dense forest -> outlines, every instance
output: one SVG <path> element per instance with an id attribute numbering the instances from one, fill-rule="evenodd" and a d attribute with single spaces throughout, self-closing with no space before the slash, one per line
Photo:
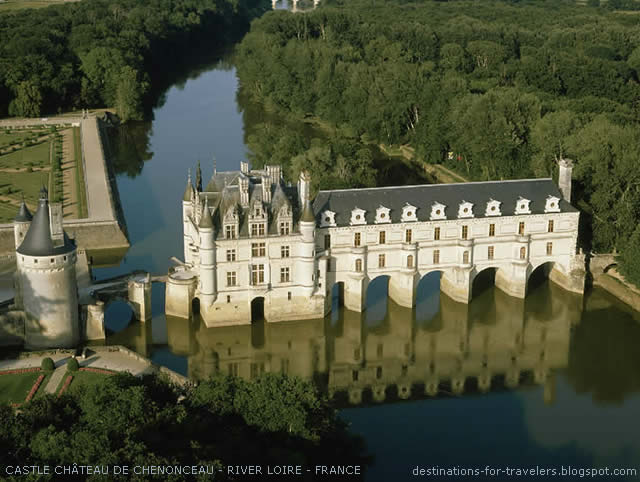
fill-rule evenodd
<path id="1" fill-rule="evenodd" d="M 9 116 L 34 117 L 75 109 L 114 106 L 122 120 L 140 119 L 153 96 L 151 84 L 174 74 L 192 51 L 203 45 L 208 49 L 219 47 L 237 32 L 246 30 L 251 19 L 263 13 L 270 5 L 266 0 L 149 0 L 142 2 L 135 0 L 91 0 L 0 14 L 0 117 Z"/>
<path id="2" fill-rule="evenodd" d="M 272 12 L 255 21 L 238 49 L 237 67 L 243 94 L 276 110 L 302 118 L 311 116 L 337 129 L 338 135 L 360 142 L 409 146 L 422 163 L 441 163 L 472 180 L 503 179 L 557 175 L 556 160 L 562 157 L 574 159 L 574 202 L 584 211 L 585 247 L 602 253 L 616 249 L 622 253 L 621 267 L 629 279 L 640 284 L 640 267 L 635 255 L 640 249 L 640 27 L 640 14 L 614 9 L 625 7 L 624 2 L 609 2 L 608 8 L 549 0 L 515 2 L 328 0 L 322 7 L 303 15 L 280 11 Z M 300 168 L 309 168 L 320 180 L 315 187 L 332 187 L 339 156 L 320 152 L 318 146 L 295 146 L 295 135 L 284 133 L 284 139 L 272 139 L 292 155 L 293 162 L 283 161 L 293 176 Z M 356 155 L 356 169 L 366 177 L 348 180 L 354 185 L 370 185 L 370 162 Z M 252 151 L 265 150 L 261 142 Z"/>
<path id="3" fill-rule="evenodd" d="M 110 466 L 109 476 L 66 476 L 66 480 L 239 480 L 225 471 L 228 465 L 280 465 L 351 464 L 361 465 L 363 472 L 372 459 L 365 454 L 362 440 L 350 434 L 329 403 L 309 382 L 283 375 L 265 374 L 250 382 L 239 378 L 217 376 L 200 383 L 183 396 L 162 379 L 150 375 L 142 379 L 125 374 L 119 374 L 94 383 L 81 386 L 58 398 L 50 395 L 32 400 L 17 411 L 9 406 L 0 406 L 0 464 L 3 468 L 3 480 L 15 480 L 4 473 L 4 467 L 29 465 L 50 466 L 51 476 L 41 476 L 36 480 L 61 480 L 52 473 L 55 466 Z M 132 469 L 136 466 L 182 466 L 203 465 L 215 468 L 215 475 L 172 477 L 134 474 Z M 113 465 L 129 466 L 129 475 L 114 476 Z M 301 480 L 308 480 L 305 473 Z"/>

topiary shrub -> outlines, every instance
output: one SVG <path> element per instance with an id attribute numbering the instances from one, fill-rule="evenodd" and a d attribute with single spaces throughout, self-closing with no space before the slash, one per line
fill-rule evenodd
<path id="1" fill-rule="evenodd" d="M 41 365 L 41 369 L 45 371 L 52 371 L 55 369 L 55 365 L 52 359 L 48 357 L 47 357 L 42 360 Z"/>
<path id="2" fill-rule="evenodd" d="M 69 359 L 67 363 L 67 370 L 71 372 L 74 372 L 79 370 L 79 366 L 78 361 L 74 358 L 73 357 Z"/>

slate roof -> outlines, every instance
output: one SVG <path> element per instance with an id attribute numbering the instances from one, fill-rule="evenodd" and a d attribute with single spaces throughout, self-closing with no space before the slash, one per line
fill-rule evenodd
<path id="1" fill-rule="evenodd" d="M 15 222 L 27 222 L 31 221 L 33 217 L 24 201 L 23 200 L 20 207 L 18 213 L 14 219 Z"/>
<path id="2" fill-rule="evenodd" d="M 431 207 L 435 202 L 444 203 L 446 219 L 458 219 L 458 207 L 464 200 L 473 204 L 473 218 L 485 218 L 486 203 L 493 199 L 501 202 L 500 208 L 501 216 L 514 216 L 516 203 L 520 197 L 530 200 L 529 208 L 532 214 L 543 214 L 548 196 L 554 196 L 561 199 L 559 206 L 561 212 L 578 212 L 575 208 L 563 199 L 559 189 L 551 178 L 539 179 L 442 184 L 320 191 L 314 200 L 313 209 L 317 223 L 319 222 L 321 213 L 327 210 L 335 212 L 336 226 L 350 226 L 351 210 L 357 207 L 366 211 L 365 218 L 367 224 L 375 224 L 376 209 L 382 205 L 390 209 L 391 223 L 401 223 L 402 208 L 408 203 L 418 208 L 416 214 L 418 221 L 430 221 Z"/>
<path id="3" fill-rule="evenodd" d="M 64 254 L 72 252 L 75 248 L 75 245 L 67 236 L 63 231 L 63 242 L 60 246 L 55 246 L 52 239 L 50 227 L 50 218 L 48 201 L 45 192 L 45 196 L 40 198 L 38 208 L 35 214 L 23 241 L 16 251 L 20 254 L 31 256 L 48 256 Z"/>

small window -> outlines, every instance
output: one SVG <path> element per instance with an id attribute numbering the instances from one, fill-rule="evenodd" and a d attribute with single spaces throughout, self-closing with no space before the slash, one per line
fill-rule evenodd
<path id="1" fill-rule="evenodd" d="M 51 264 L 55 263 L 55 259 L 54 258 L 50 258 L 50 263 L 53 263 Z"/>
<path id="2" fill-rule="evenodd" d="M 230 249 L 226 251 L 226 260 L 229 262 L 235 262 L 236 260 L 236 250 L 234 249 Z"/>
<path id="3" fill-rule="evenodd" d="M 355 262 L 355 271 L 357 272 L 361 272 L 362 270 L 362 260 L 360 259 L 356 259 Z"/>
<path id="4" fill-rule="evenodd" d="M 234 271 L 230 271 L 232 272 L 227 272 L 227 286 L 236 286 L 237 279 L 236 276 L 236 272 Z"/>
<path id="5" fill-rule="evenodd" d="M 376 369 L 376 377 L 377 379 L 381 379 L 382 377 L 382 367 L 380 366 L 379 365 Z"/>
<path id="6" fill-rule="evenodd" d="M 524 235 L 525 231 L 525 224 L 524 222 L 520 222 L 519 224 L 518 233 L 520 235 Z"/>
<path id="7" fill-rule="evenodd" d="M 433 253 L 433 264 L 439 264 L 440 262 L 440 251 L 438 250 L 434 250 Z"/>
<path id="8" fill-rule="evenodd" d="M 354 233 L 354 246 L 359 247 L 361 243 L 361 233 Z"/>
<path id="9" fill-rule="evenodd" d="M 227 295 L 226 300 L 227 298 L 227 303 L 230 303 L 231 301 L 231 296 L 229 295 Z"/>
<path id="10" fill-rule="evenodd" d="M 252 257 L 264 257 L 266 253 L 266 246 L 264 242 L 260 243 L 252 243 Z"/>
<path id="11" fill-rule="evenodd" d="M 461 236 L 462 234 L 462 239 L 465 240 L 468 238 L 468 227 L 469 226 L 466 225 L 462 226 L 462 231 Z"/>
<path id="12" fill-rule="evenodd" d="M 520 247 L 519 253 L 520 259 L 524 260 L 525 258 L 526 260 L 526 248 L 524 247 Z"/>
<path id="13" fill-rule="evenodd" d="M 549 220 L 548 223 L 548 232 L 550 233 L 554 232 L 554 222 L 553 220 Z"/>
<path id="14" fill-rule="evenodd" d="M 290 292 L 288 292 L 287 295 L 289 301 L 291 301 L 292 297 L 292 293 Z"/>
<path id="15" fill-rule="evenodd" d="M 411 243 L 412 241 L 412 231 L 411 229 L 407 229 L 405 232 L 405 240 L 407 243 Z"/>
<path id="16" fill-rule="evenodd" d="M 407 258 L 407 268 L 413 268 L 414 264 L 414 259 L 413 255 L 408 255 Z"/>
<path id="17" fill-rule="evenodd" d="M 331 246 L 331 235 L 329 234 L 325 234 L 324 237 L 324 249 L 329 249 Z"/>
<path id="18" fill-rule="evenodd" d="M 553 248 L 553 244 L 552 242 L 548 242 L 546 245 L 546 254 L 548 255 L 552 255 Z"/>
<path id="19" fill-rule="evenodd" d="M 463 264 L 469 264 L 469 251 L 464 251 L 463 254 Z"/>
<path id="20" fill-rule="evenodd" d="M 290 233 L 290 224 L 287 222 L 281 222 L 280 225 L 280 235 L 289 235 Z"/>
<path id="21" fill-rule="evenodd" d="M 489 226 L 489 235 L 490 237 L 495 236 L 495 224 L 491 223 Z"/>
<path id="22" fill-rule="evenodd" d="M 289 258 L 290 256 L 290 247 L 287 245 L 283 246 L 281 246 L 281 257 L 284 258 Z"/>
<path id="23" fill-rule="evenodd" d="M 353 370 L 352 373 L 352 381 L 357 382 L 358 380 L 358 372 L 357 370 Z"/>
<path id="24" fill-rule="evenodd" d="M 382 343 L 378 343 L 377 348 L 377 358 L 382 358 L 383 356 L 383 349 L 384 345 Z"/>
<path id="25" fill-rule="evenodd" d="M 64 261 L 67 261 L 67 257 L 66 254 L 63 258 Z"/>
<path id="26" fill-rule="evenodd" d="M 38 263 L 38 259 L 34 259 L 34 264 L 37 264 Z"/>
<path id="27" fill-rule="evenodd" d="M 331 258 L 328 258 L 327 260 L 327 264 L 326 266 L 327 272 L 331 272 L 332 264 Z"/>
<path id="28" fill-rule="evenodd" d="M 385 244 L 386 242 L 386 232 L 384 231 L 380 231 L 379 236 L 379 244 Z"/>
<path id="29" fill-rule="evenodd" d="M 280 272 L 280 281 L 281 283 L 285 283 L 290 281 L 290 268 L 288 267 L 281 267 Z"/>
<path id="30" fill-rule="evenodd" d="M 385 254 L 379 254 L 378 261 L 378 267 L 383 268 L 385 267 Z"/>
<path id="31" fill-rule="evenodd" d="M 488 258 L 489 260 L 493 260 L 494 258 L 494 246 L 488 246 Z"/>
<path id="32" fill-rule="evenodd" d="M 434 240 L 440 240 L 440 227 L 435 227 L 434 230 Z"/>

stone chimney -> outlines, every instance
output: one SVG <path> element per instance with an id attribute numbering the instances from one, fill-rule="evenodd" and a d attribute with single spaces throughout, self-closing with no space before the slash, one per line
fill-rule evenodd
<path id="1" fill-rule="evenodd" d="M 239 178 L 240 198 L 240 202 L 243 207 L 247 207 L 249 204 L 249 179 L 244 174 Z M 247 163 L 242 163 L 245 164 Z"/>
<path id="2" fill-rule="evenodd" d="M 305 202 L 310 199 L 310 186 L 311 178 L 308 172 L 302 171 L 299 176 L 298 187 L 299 201 L 301 209 L 305 207 Z"/>
<path id="3" fill-rule="evenodd" d="M 51 238 L 54 246 L 56 247 L 64 245 L 63 221 L 62 204 L 60 203 L 49 203 L 50 215 L 50 222 Z"/>
<path id="4" fill-rule="evenodd" d="M 559 175 L 558 182 L 559 188 L 564 198 L 567 202 L 571 202 L 571 187 L 572 177 L 573 161 L 569 159 L 561 159 L 558 161 L 559 169 Z"/>
<path id="5" fill-rule="evenodd" d="M 249 173 L 249 164 L 250 163 L 242 161 L 244 162 L 241 162 L 241 172 L 246 175 L 250 174 Z"/>
<path id="6" fill-rule="evenodd" d="M 270 204 L 271 202 L 271 178 L 263 175 L 261 183 L 262 189 L 262 199 L 264 203 Z"/>

